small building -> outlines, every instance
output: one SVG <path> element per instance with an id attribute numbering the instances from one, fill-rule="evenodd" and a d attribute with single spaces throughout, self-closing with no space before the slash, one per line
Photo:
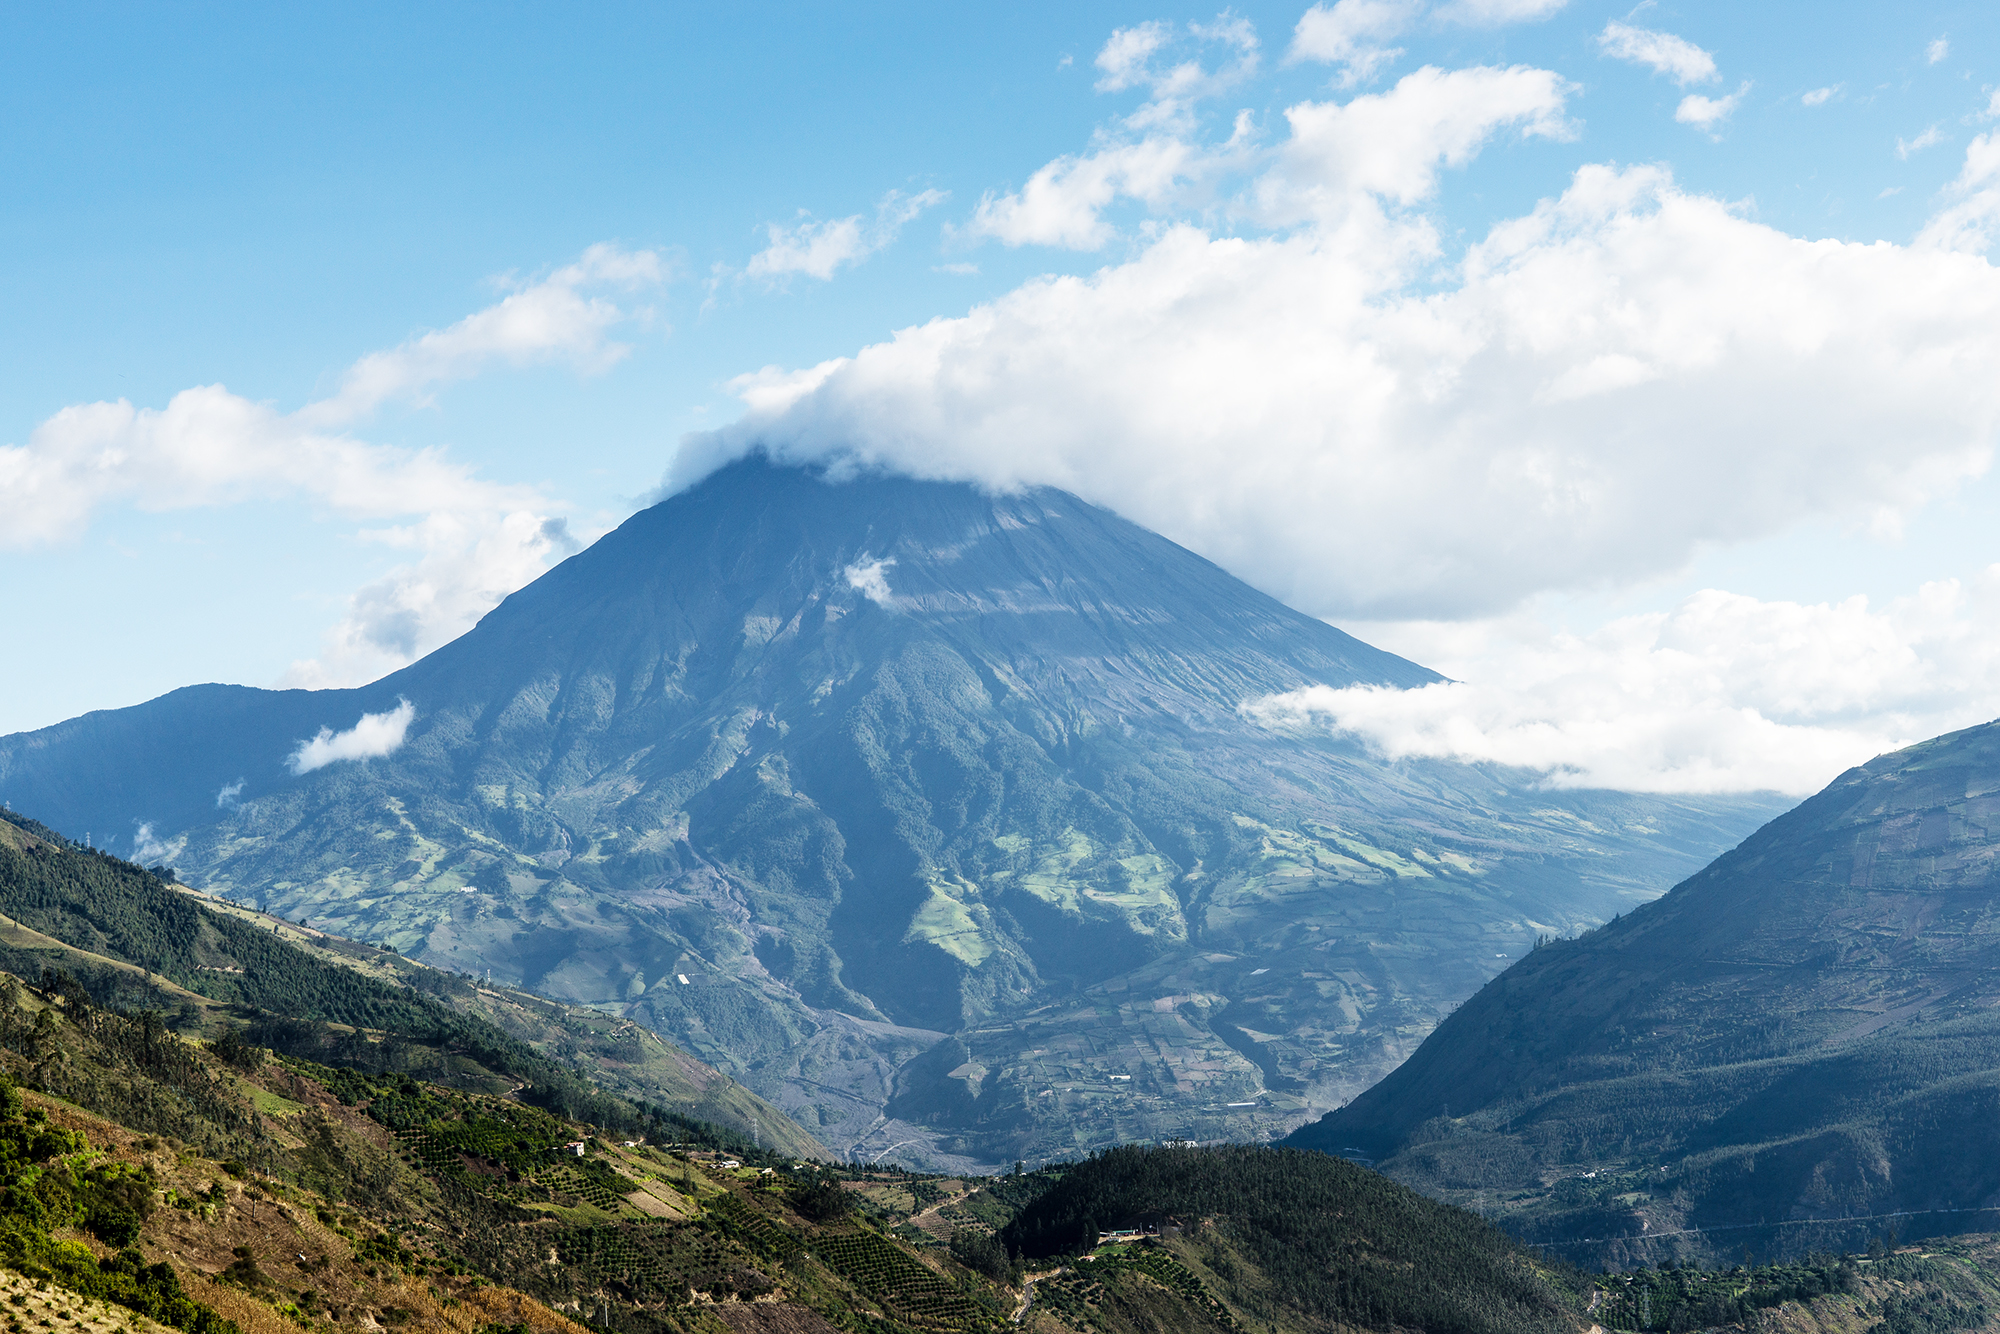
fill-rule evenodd
<path id="1" fill-rule="evenodd" d="M 584 1157 L 586 1149 L 586 1142 L 581 1140 L 562 1145 L 560 1152 L 577 1157 Z"/>

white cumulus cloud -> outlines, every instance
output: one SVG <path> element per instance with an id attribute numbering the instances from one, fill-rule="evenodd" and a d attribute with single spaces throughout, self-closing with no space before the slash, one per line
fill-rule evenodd
<path id="1" fill-rule="evenodd" d="M 1389 43 L 1421 24 L 1490 27 L 1543 20 L 1562 9 L 1568 0 L 1450 0 L 1433 8 L 1429 0 L 1338 0 L 1331 4 L 1319 0 L 1296 23 L 1286 63 L 1309 61 L 1337 66 L 1339 83 L 1345 88 L 1372 80 L 1403 52 Z"/>
<path id="2" fill-rule="evenodd" d="M 1917 240 L 1923 248 L 1982 255 L 1991 245 L 2000 226 L 2000 130 L 1976 137 L 1969 146 L 1961 172 L 1945 193 L 1946 205 L 1929 221 Z M 1982 263 L 1970 271 L 1969 277 L 1975 282 L 1991 271 Z"/>
<path id="3" fill-rule="evenodd" d="M 1184 30 L 1158 20 L 1115 31 L 1094 61 L 1102 73 L 1095 86 L 1099 92 L 1116 93 L 1142 86 L 1149 93 L 1146 102 L 1123 119 L 1127 128 L 1138 131 L 1186 129 L 1196 102 L 1222 94 L 1256 73 L 1261 60 L 1261 44 L 1251 23 L 1226 11 L 1210 24 L 1189 23 Z M 1211 67 L 1201 55 L 1218 48 L 1222 57 Z M 1160 57 L 1191 50 L 1196 53 L 1176 60 Z"/>
<path id="4" fill-rule="evenodd" d="M 420 398 L 435 386 L 475 376 L 495 365 L 519 366 L 564 359 L 586 371 L 602 370 L 622 358 L 630 348 L 606 337 L 611 329 L 630 317 L 630 312 L 602 293 L 604 289 L 628 290 L 656 285 L 665 279 L 665 265 L 657 253 L 597 244 L 576 262 L 562 267 L 447 328 L 424 333 L 396 347 L 364 356 L 346 371 L 337 393 L 296 413 L 298 423 L 318 427 L 343 424 L 364 416 L 392 398 Z"/>
<path id="5" fill-rule="evenodd" d="M 401 747 L 414 716 L 414 706 L 407 700 L 401 700 L 396 709 L 376 714 L 364 713 L 353 727 L 339 732 L 323 726 L 311 740 L 301 742 L 286 760 L 287 767 L 294 775 L 304 775 L 340 761 L 386 757 Z"/>
<path id="6" fill-rule="evenodd" d="M 1038 245 L 1085 251 L 1100 249 L 1118 233 L 1105 212 L 1120 200 L 1135 201 L 1157 211 L 1197 197 L 1205 183 L 1241 160 L 1252 134 L 1248 113 L 1239 114 L 1231 142 L 1218 147 L 1202 146 L 1189 139 L 1196 104 L 1242 82 L 1258 69 L 1261 46 L 1248 22 L 1225 14 L 1212 24 L 1171 25 L 1154 21 L 1114 32 L 1096 59 L 1100 93 L 1145 87 L 1149 98 L 1087 151 L 1064 155 L 1040 167 L 1018 191 L 988 191 L 962 231 L 969 238 L 996 240 L 1008 246 Z M 1202 57 L 1219 47 L 1223 56 L 1212 69 Z M 1187 59 L 1161 59 L 1171 52 L 1192 50 Z"/>
<path id="7" fill-rule="evenodd" d="M 1358 96 L 1347 102 L 1302 103 L 1286 110 L 1291 137 L 1259 185 L 1258 196 L 1267 219 L 1280 222 L 1341 217 L 1374 197 L 1405 205 L 1421 202 L 1435 194 L 1442 169 L 1465 165 L 1499 132 L 1512 128 L 1524 137 L 1567 138 L 1572 132 L 1563 112 L 1570 85 L 1549 71 L 1519 65 L 1504 69 L 1484 67 L 1446 71 L 1427 66 L 1401 79 L 1389 93 Z"/>
<path id="8" fill-rule="evenodd" d="M 181 391 L 163 408 L 139 408 L 123 400 L 65 407 L 39 425 L 23 446 L 0 447 L 0 543 L 23 549 L 77 537 L 100 505 L 122 501 L 148 511 L 178 510 L 281 497 L 307 496 L 354 516 L 384 516 L 444 507 L 481 508 L 530 503 L 532 493 L 483 481 L 438 453 L 375 445 L 318 429 L 291 415 L 211 385 Z"/>
<path id="9" fill-rule="evenodd" d="M 1991 142 L 1982 140 L 1933 239 L 1916 246 L 1800 239 L 1678 185 L 1663 167 L 1583 166 L 1566 189 L 1447 260 L 1423 204 L 1444 172 L 1500 132 L 1558 134 L 1563 80 L 1548 71 L 1418 71 L 1384 93 L 1292 109 L 1293 137 L 1273 146 L 1244 195 L 1278 230 L 1220 236 L 1193 222 L 1170 223 L 1133 257 L 1087 275 L 1038 278 L 957 318 L 937 318 L 851 355 L 797 371 L 768 370 L 737 382 L 747 411 L 738 424 L 685 441 L 668 476 L 669 490 L 752 448 L 797 461 L 832 459 L 996 487 L 1058 484 L 1167 534 L 1304 610 L 1331 617 L 1458 617 L 1496 613 L 1544 590 L 1607 588 L 1676 572 L 1704 548 L 1765 537 L 1819 515 L 1889 534 L 1922 505 L 1986 470 L 2000 411 L 2000 275 L 1972 250 L 1990 222 Z"/>
<path id="10" fill-rule="evenodd" d="M 574 548 L 548 498 L 532 487 L 494 483 L 436 450 L 412 450 L 361 441 L 344 428 L 391 401 L 419 401 L 440 385 L 500 367 L 558 361 L 592 372 L 617 361 L 627 349 L 610 336 L 618 325 L 644 314 L 615 298 L 664 280 L 664 263 L 656 254 L 599 246 L 458 322 L 355 361 L 332 395 L 289 413 L 210 384 L 183 390 L 158 409 L 119 400 L 64 407 L 35 428 L 25 444 L 0 447 L 0 546 L 31 548 L 76 539 L 103 507 L 120 503 L 155 512 L 302 498 L 355 521 L 406 520 L 362 531 L 361 541 L 411 552 L 412 560 L 356 594 L 319 659 L 293 664 L 287 685 L 356 685 L 460 634 L 504 595 Z"/>
<path id="11" fill-rule="evenodd" d="M 1340 85 L 1350 87 L 1373 79 L 1403 52 L 1389 44 L 1420 24 L 1489 27 L 1544 20 L 1562 9 L 1568 0 L 1450 0 L 1436 7 L 1426 0 L 1319 0 L 1297 22 L 1286 57 L 1287 63 L 1310 61 L 1337 66 Z"/>
<path id="12" fill-rule="evenodd" d="M 1537 769 L 1552 786 L 1679 792 L 1771 789 L 1802 795 L 1816 790 L 1846 768 L 1920 739 L 1991 719 L 2000 704 L 2000 565 L 1965 580 L 1939 580 L 1877 610 L 1861 597 L 1819 605 L 1765 601 L 1715 590 L 1698 592 L 1670 611 L 1619 618 L 1584 636 L 1555 632 L 1528 616 L 1454 625 L 1379 627 L 1401 651 L 1418 653 L 1459 680 L 1412 691 L 1317 687 L 1245 702 L 1245 712 L 1271 726 L 1329 728 L 1360 737 L 1385 757 L 1432 756 Z"/>
<path id="13" fill-rule="evenodd" d="M 1103 247 L 1116 233 L 1102 214 L 1120 196 L 1156 205 L 1166 202 L 1204 168 L 1208 157 L 1189 142 L 1163 135 L 1086 154 L 1061 157 L 1039 169 L 1018 193 L 989 194 L 982 198 L 966 230 L 970 236 L 994 238 L 1009 246 L 1039 245 L 1089 251 Z"/>
<path id="14" fill-rule="evenodd" d="M 2000 424 L 2000 275 L 1983 255 L 2000 223 L 2000 133 L 1976 138 L 1934 215 L 1911 244 L 1808 239 L 1759 222 L 1747 207 L 1683 189 L 1666 166 L 1585 163 L 1552 195 L 1461 244 L 1434 211 L 1454 172 L 1503 139 L 1571 140 L 1573 87 L 1553 70 L 1420 68 L 1382 91 L 1299 101 L 1268 129 L 1118 121 L 1040 177 L 1076 197 L 1019 234 L 1091 246 L 1124 239 L 1131 252 L 1086 274 L 1043 276 L 971 309 L 816 365 L 741 377 L 742 419 L 684 440 L 665 481 L 670 492 L 741 453 L 971 482 L 995 489 L 1057 484 L 1166 534 L 1283 599 L 1461 679 L 1426 691 L 1334 691 L 1257 705 L 1275 726 L 1341 727 L 1390 754 L 1446 754 L 1538 769 L 1546 782 L 1670 790 L 1813 789 L 1847 764 L 2000 710 L 2000 571 L 1932 585 L 1892 604 L 1763 602 L 1717 591 L 1583 635 L 1538 628 L 1523 606 L 1677 576 L 1703 551 L 1780 535 L 1810 520 L 1891 538 L 1925 506 L 1986 472 Z M 1608 28 L 1607 48 L 1690 83 L 1714 78 L 1714 58 L 1683 40 L 1622 25 Z M 1158 77 L 1173 29 L 1133 34 L 1099 66 L 1111 82 Z M 1105 179 L 1141 144 L 1167 164 L 1144 189 Z M 1109 202 L 1142 201 L 1153 215 L 1133 234 L 1117 230 Z M 1684 116 L 1713 132 L 1748 86 Z"/>
<path id="15" fill-rule="evenodd" d="M 1645 65 L 1660 73 L 1667 74 L 1682 86 L 1716 79 L 1718 72 L 1712 53 L 1676 35 L 1637 27 L 1615 20 L 1607 25 L 1598 38 L 1600 49 L 1612 57 Z"/>
<path id="16" fill-rule="evenodd" d="M 0 544 L 27 548 L 76 537 L 99 507 L 120 501 L 155 512 L 223 505 L 255 499 L 307 496 L 349 516 L 386 517 L 422 512 L 515 510 L 539 503 L 532 490 L 487 483 L 435 451 L 415 451 L 363 442 L 336 429 L 391 399 L 417 397 L 434 386 L 500 364 L 564 358 L 588 368 L 616 359 L 624 350 L 606 339 L 606 329 L 630 313 L 585 289 L 589 282 L 652 282 L 661 272 L 657 257 L 596 246 L 583 259 L 451 326 L 356 361 L 334 394 L 289 414 L 211 384 L 181 391 L 163 408 L 141 408 L 123 400 L 65 407 L 36 427 L 25 445 L 0 446 Z"/>

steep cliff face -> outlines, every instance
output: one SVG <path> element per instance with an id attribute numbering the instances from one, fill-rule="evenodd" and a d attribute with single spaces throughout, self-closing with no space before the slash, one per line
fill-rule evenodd
<path id="1" fill-rule="evenodd" d="M 2000 725 L 1990 724 L 1930 741 L 1853 770 L 1661 899 L 1581 938 L 1536 950 L 1455 1012 L 1405 1065 L 1348 1107 L 1296 1133 L 1293 1143 L 1380 1156 L 1388 1170 L 1443 1194 L 1504 1200 L 1514 1227 L 1537 1239 L 1590 1247 L 1595 1258 L 1658 1260 L 1657 1233 L 1696 1253 L 1859 1247 L 1888 1227 L 1912 1236 L 1982 1227 L 2000 1201 L 2000 1156 L 1985 1131 L 2000 1105 Z"/>
<path id="2" fill-rule="evenodd" d="M 1339 738 L 1268 730 L 1240 712 L 1247 699 L 1312 683 L 1421 686 L 1436 675 L 1284 607 L 1174 544 L 1057 490 L 995 496 L 958 485 L 871 476 L 842 481 L 749 460 L 644 513 L 505 602 L 461 640 L 362 690 L 305 693 L 204 686 L 0 741 L 0 794 L 74 832 L 152 830 L 188 877 L 425 957 L 632 1014 L 775 1098 L 842 1150 L 1010 1158 L 1147 1135 L 1264 1136 L 1367 1086 L 1538 932 L 1590 924 L 1653 894 L 1762 821 L 1775 803 L 1538 791 L 1526 775 L 1440 764 L 1387 764 Z M 394 753 L 293 774 L 282 761 L 300 740 L 403 702 L 414 718 Z"/>

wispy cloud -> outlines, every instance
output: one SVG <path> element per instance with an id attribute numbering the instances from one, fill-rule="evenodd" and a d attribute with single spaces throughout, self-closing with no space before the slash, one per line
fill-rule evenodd
<path id="1" fill-rule="evenodd" d="M 1426 12 L 1425 0 L 1339 0 L 1334 5 L 1315 4 L 1298 20 L 1287 56 L 1288 62 L 1311 61 L 1338 66 L 1342 86 L 1351 86 L 1368 81 L 1403 52 L 1389 44 L 1413 26 Z"/>
<path id="2" fill-rule="evenodd" d="M 1659 73 L 1667 74 L 1682 86 L 1718 78 L 1716 63 L 1711 53 L 1677 35 L 1637 27 L 1612 20 L 1598 37 L 1599 48 L 1607 55 L 1647 66 Z"/>
<path id="3" fill-rule="evenodd" d="M 178 858 L 185 849 L 187 841 L 185 835 L 163 840 L 157 835 L 153 824 L 149 822 L 138 822 L 133 838 L 133 850 L 130 860 L 143 865 L 152 866 L 169 865 Z"/>
<path id="4" fill-rule="evenodd" d="M 1079 250 L 1099 250 L 1117 233 L 1104 212 L 1121 197 L 1160 207 L 1189 185 L 1212 161 L 1211 156 L 1178 136 L 1155 135 L 1138 142 L 1110 146 L 1088 154 L 1060 158 L 1039 169 L 1019 192 L 983 196 L 965 232 L 969 236 L 995 239 L 1008 246 L 1039 245 Z"/>
<path id="5" fill-rule="evenodd" d="M 1160 211 L 1200 195 L 1207 183 L 1247 157 L 1256 134 L 1249 112 L 1238 113 L 1228 143 L 1202 146 L 1194 137 L 1196 106 L 1254 75 L 1260 66 L 1260 42 L 1248 21 L 1226 13 L 1210 24 L 1175 25 L 1154 21 L 1115 31 L 1096 57 L 1098 91 L 1110 93 L 1144 87 L 1148 99 L 1135 111 L 1122 117 L 1088 152 L 1065 155 L 1044 165 L 1017 191 L 984 193 L 962 235 L 996 240 L 1007 246 L 1039 245 L 1086 251 L 1102 248 L 1118 234 L 1105 213 L 1122 199 Z M 1346 3 L 1375 3 L 1379 0 L 1342 0 Z"/>
<path id="6" fill-rule="evenodd" d="M 801 220 L 790 225 L 766 224 L 767 246 L 751 258 L 744 272 L 752 278 L 780 279 L 799 274 L 828 281 L 841 266 L 851 266 L 892 243 L 903 228 L 918 215 L 948 198 L 947 192 L 929 189 L 912 196 L 891 189 L 881 200 L 872 221 L 859 214 L 837 219 L 815 220 L 802 213 Z"/>
<path id="7" fill-rule="evenodd" d="M 1817 107 L 1823 105 L 1836 96 L 1844 85 L 1837 84 L 1812 90 L 1801 95 L 1800 102 L 1807 107 Z"/>
<path id="8" fill-rule="evenodd" d="M 0 545 L 27 548 L 76 537 L 99 507 L 119 500 L 156 512 L 289 496 L 311 497 L 344 514 L 376 518 L 442 510 L 512 510 L 537 503 L 532 490 L 487 483 L 440 453 L 369 444 L 335 430 L 389 400 L 418 398 L 439 384 L 498 366 L 564 358 L 592 370 L 624 355 L 605 333 L 631 312 L 585 290 L 590 282 L 652 282 L 662 273 L 654 255 L 595 246 L 584 258 L 453 325 L 356 361 L 333 395 L 288 414 L 213 384 L 184 390 L 159 409 L 139 408 L 124 400 L 68 406 L 38 425 L 25 445 L 0 447 Z"/>
<path id="9" fill-rule="evenodd" d="M 603 370 L 627 355 L 629 346 L 608 339 L 610 329 L 630 318 L 630 312 L 600 292 L 606 289 L 631 290 L 659 285 L 667 277 L 663 260 L 655 251 L 627 251 L 612 245 L 592 246 L 576 263 L 563 266 L 447 328 L 418 335 L 396 347 L 362 357 L 343 375 L 338 392 L 295 413 L 298 423 L 313 427 L 336 426 L 359 420 L 394 398 L 421 401 L 439 385 L 471 378 L 496 365 L 518 366 L 564 360 L 587 372 Z"/>
<path id="10" fill-rule="evenodd" d="M 386 757 L 401 747 L 414 716 L 414 705 L 403 699 L 396 709 L 378 714 L 363 714 L 354 727 L 338 732 L 323 726 L 311 740 L 301 742 L 285 761 L 293 775 L 304 775 L 340 761 Z"/>
<path id="11" fill-rule="evenodd" d="M 1940 36 L 1929 43 L 1926 48 L 1926 57 L 1927 63 L 1934 65 L 1942 62 L 1949 56 L 1950 44 L 1948 38 Z"/>
<path id="12" fill-rule="evenodd" d="M 887 581 L 887 570 L 896 564 L 894 558 L 875 558 L 856 561 L 845 568 L 844 575 L 850 587 L 860 592 L 872 602 L 885 607 L 894 606 L 894 597 Z"/>
<path id="13" fill-rule="evenodd" d="M 1310 61 L 1337 66 L 1337 82 L 1345 88 L 1371 81 L 1403 52 L 1391 43 L 1422 23 L 1432 27 L 1454 25 L 1488 28 L 1547 19 L 1565 7 L 1566 0 L 1450 0 L 1434 7 L 1429 0 L 1339 0 L 1331 4 L 1319 0 L 1297 22 L 1285 63 Z"/>
<path id="14" fill-rule="evenodd" d="M 347 432 L 353 423 L 391 402 L 422 402 L 441 385 L 496 369 L 559 361 L 592 373 L 613 364 L 629 350 L 611 336 L 619 325 L 645 316 L 624 298 L 666 281 L 667 263 L 653 252 L 599 246 L 452 325 L 358 359 L 341 377 L 334 394 L 288 413 L 211 384 L 183 390 L 158 409 L 123 401 L 74 404 L 40 423 L 22 446 L 0 446 L 0 547 L 30 548 L 77 539 L 101 509 L 120 503 L 155 512 L 303 498 L 356 521 L 418 519 L 362 532 L 362 541 L 411 551 L 415 561 L 357 595 L 321 658 L 293 665 L 287 683 L 317 686 L 354 685 L 460 634 L 499 599 L 573 547 L 549 499 L 535 488 L 488 481 L 439 450 L 414 450 L 366 442 Z"/>
<path id="15" fill-rule="evenodd" d="M 315 689 L 353 685 L 373 680 L 461 634 L 506 596 L 582 546 L 564 520 L 532 509 L 453 510 L 438 510 L 411 524 L 364 530 L 357 536 L 362 543 L 408 554 L 408 559 L 352 593 L 339 620 L 326 633 L 315 657 L 294 661 L 278 680 L 280 687 Z"/>
<path id="16" fill-rule="evenodd" d="M 1721 126 L 1735 111 L 1752 86 L 1745 81 L 1735 93 L 1719 98 L 1711 98 L 1697 94 L 1690 94 L 1683 98 L 1676 110 L 1675 117 L 1677 122 L 1691 125 L 1708 133 L 1713 137 L 1718 134 Z"/>
<path id="17" fill-rule="evenodd" d="M 1261 44 L 1252 23 L 1226 11 L 1211 23 L 1189 23 L 1183 28 L 1157 20 L 1114 31 L 1093 62 L 1101 72 L 1095 86 L 1099 92 L 1114 93 L 1142 87 L 1149 93 L 1145 103 L 1122 119 L 1128 129 L 1139 132 L 1187 130 L 1196 103 L 1219 95 L 1255 75 L 1261 64 Z M 1203 57 L 1210 52 L 1220 52 L 1220 58 L 1210 64 Z M 1173 52 L 1182 52 L 1182 59 L 1161 59 Z"/>
<path id="18" fill-rule="evenodd" d="M 1434 12 L 1440 20 L 1478 27 L 1496 27 L 1514 23 L 1537 22 L 1551 17 L 1566 7 L 1567 0 L 1449 0 Z"/>
<path id="19" fill-rule="evenodd" d="M 1913 138 L 1906 140 L 1899 137 L 1896 144 L 1896 155 L 1901 160 L 1906 160 L 1914 154 L 1944 141 L 1944 136 L 1939 126 L 1934 124 Z"/>

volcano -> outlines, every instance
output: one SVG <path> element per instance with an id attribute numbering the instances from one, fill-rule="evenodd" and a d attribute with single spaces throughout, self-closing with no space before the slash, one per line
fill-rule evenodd
<path id="1" fill-rule="evenodd" d="M 1530 772 L 1420 760 L 1386 762 L 1349 737 L 1260 723 L 1244 703 L 1308 685 L 1416 687 L 1442 678 L 1279 603 L 1176 544 L 1056 489 L 1007 493 L 879 475 L 840 478 L 750 458 L 647 510 L 506 600 L 462 638 L 368 687 L 315 693 L 207 685 L 0 740 L 0 796 L 59 829 L 167 845 L 184 880 L 428 960 L 632 1016 L 769 1096 L 841 1152 L 958 1168 L 1150 1137 L 1270 1139 L 1367 1088 L 1540 934 L 1584 929 L 1656 895 L 1781 809 L 1775 797 L 1673 797 L 1548 789 Z M 393 751 L 294 772 L 299 743 L 375 713 L 411 720 Z"/>

